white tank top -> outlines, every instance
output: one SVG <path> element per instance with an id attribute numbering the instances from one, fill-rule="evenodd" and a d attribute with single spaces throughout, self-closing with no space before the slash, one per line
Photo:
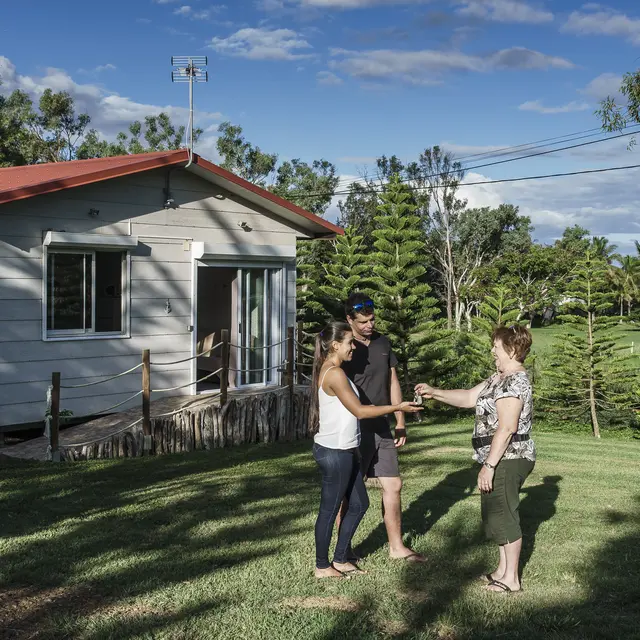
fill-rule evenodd
<path id="1" fill-rule="evenodd" d="M 358 447 L 360 443 L 360 428 L 359 421 L 342 403 L 337 396 L 330 396 L 321 388 L 328 371 L 335 367 L 330 367 L 324 373 L 318 390 L 319 410 L 319 431 L 314 437 L 314 441 L 320 445 L 332 449 L 349 449 Z M 351 386 L 355 393 L 359 395 L 357 388 L 353 382 L 349 380 Z"/>

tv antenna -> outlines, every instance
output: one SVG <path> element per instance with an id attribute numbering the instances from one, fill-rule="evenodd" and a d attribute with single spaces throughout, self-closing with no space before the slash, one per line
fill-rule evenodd
<path id="1" fill-rule="evenodd" d="M 204 67 L 208 65 L 208 60 L 206 56 L 172 56 L 171 63 L 173 68 L 171 72 L 172 82 L 183 83 L 189 83 L 189 122 L 187 130 L 187 144 L 189 159 L 186 167 L 189 167 L 193 159 L 194 137 L 193 139 L 194 119 L 193 114 L 194 110 L 193 105 L 193 82 L 208 82 L 208 72 Z"/>

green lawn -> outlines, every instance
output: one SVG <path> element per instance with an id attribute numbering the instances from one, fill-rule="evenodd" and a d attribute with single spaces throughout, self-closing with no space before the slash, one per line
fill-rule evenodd
<path id="1" fill-rule="evenodd" d="M 556 324 L 548 327 L 538 328 L 532 329 L 533 342 L 532 351 L 536 354 L 541 355 L 551 350 L 554 340 L 569 329 L 561 324 Z M 634 354 L 640 354 L 640 327 L 629 324 L 623 324 L 617 332 L 619 344 L 628 346 L 630 349 L 633 343 Z"/>
<path id="2" fill-rule="evenodd" d="M 405 480 L 404 515 L 407 538 L 430 559 L 424 567 L 387 560 L 376 489 L 371 491 L 372 505 L 357 535 L 369 574 L 346 581 L 316 582 L 313 578 L 313 526 L 320 488 L 308 441 L 141 459 L 61 465 L 0 462 L 0 638 L 6 639 L 237 639 L 441 638 L 631 639 L 640 637 L 640 487 L 638 483 L 639 443 L 550 434 L 538 434 L 539 463 L 526 485 L 521 510 L 525 533 L 523 593 L 509 598 L 484 593 L 474 577 L 492 567 L 496 551 L 484 541 L 479 526 L 479 501 L 469 447 L 470 421 L 412 427 L 412 442 L 400 457 Z"/>

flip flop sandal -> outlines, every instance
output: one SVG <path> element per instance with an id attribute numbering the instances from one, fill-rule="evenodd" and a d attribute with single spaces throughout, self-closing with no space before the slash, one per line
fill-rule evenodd
<path id="1" fill-rule="evenodd" d="M 497 586 L 501 591 L 497 591 L 490 589 L 486 590 L 492 593 L 497 593 L 501 595 L 509 595 L 519 593 L 521 592 L 521 589 L 517 591 L 514 591 L 501 581 L 493 580 L 486 586 Z"/>
<path id="2" fill-rule="evenodd" d="M 337 579 L 351 579 L 351 576 L 346 574 L 345 572 L 340 572 L 340 575 L 334 575 L 318 576 L 314 576 L 316 580 Z"/>
<path id="3" fill-rule="evenodd" d="M 419 553 L 414 552 L 406 556 L 396 559 L 398 560 L 402 560 L 409 563 L 426 563 L 427 559 Z"/>
<path id="4" fill-rule="evenodd" d="M 494 581 L 494 579 L 491 573 L 486 573 L 488 574 L 482 574 L 482 575 L 478 577 L 478 580 L 486 584 L 488 584 Z"/>
<path id="5" fill-rule="evenodd" d="M 354 564 L 355 569 L 336 569 L 347 576 L 350 575 L 360 575 L 367 574 L 368 572 L 359 568 L 355 563 L 351 563 Z"/>

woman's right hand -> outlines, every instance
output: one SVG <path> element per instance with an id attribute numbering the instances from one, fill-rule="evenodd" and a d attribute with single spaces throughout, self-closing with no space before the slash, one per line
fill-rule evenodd
<path id="1" fill-rule="evenodd" d="M 407 413 L 416 413 L 423 410 L 423 406 L 417 405 L 413 402 L 406 401 L 398 405 L 398 410 Z"/>
<path id="2" fill-rule="evenodd" d="M 425 383 L 418 383 L 414 389 L 416 393 L 428 399 L 432 398 L 435 390 L 435 388 Z"/>

